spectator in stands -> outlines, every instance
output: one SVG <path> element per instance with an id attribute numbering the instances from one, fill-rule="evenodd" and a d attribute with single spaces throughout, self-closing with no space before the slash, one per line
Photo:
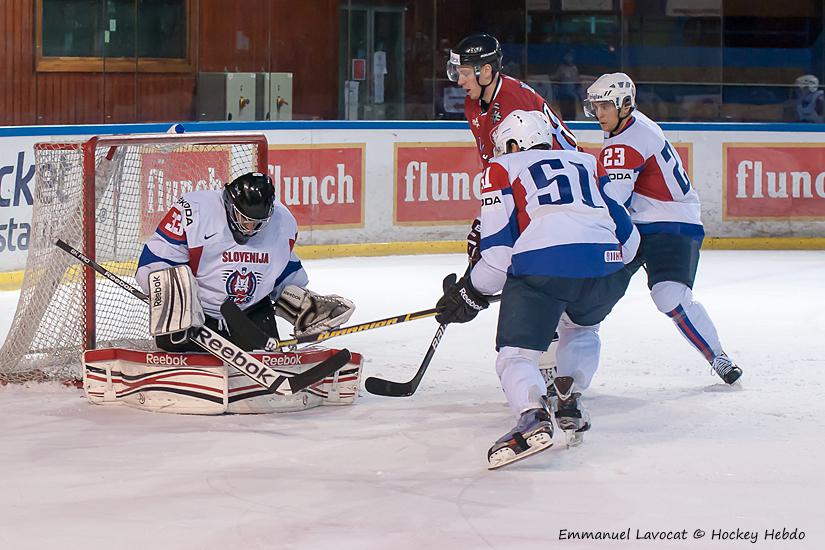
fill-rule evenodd
<path id="1" fill-rule="evenodd" d="M 572 51 L 568 51 L 564 56 L 562 62 L 551 77 L 551 81 L 557 84 L 556 98 L 558 102 L 559 108 L 563 119 L 568 120 L 576 120 L 576 109 L 582 98 L 580 92 L 580 77 L 578 68 L 574 63 L 574 59 Z"/>
<path id="2" fill-rule="evenodd" d="M 798 121 L 803 122 L 821 123 L 825 122 L 825 93 L 819 87 L 819 80 L 815 75 L 807 74 L 797 78 L 795 82 L 796 90 L 796 113 Z"/>

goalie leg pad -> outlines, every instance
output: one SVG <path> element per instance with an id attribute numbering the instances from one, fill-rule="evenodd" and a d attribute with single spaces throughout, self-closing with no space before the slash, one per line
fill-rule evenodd
<path id="1" fill-rule="evenodd" d="M 150 290 L 150 335 L 159 336 L 186 330 L 192 327 L 202 326 L 206 318 L 198 295 L 198 285 L 188 265 L 182 265 L 149 273 L 148 279 Z"/>
<path id="2" fill-rule="evenodd" d="M 334 329 L 346 322 L 354 312 L 355 307 L 352 301 L 337 295 L 321 295 L 304 288 L 288 285 L 283 290 L 277 301 L 275 310 L 277 315 L 287 320 L 293 325 L 296 336 L 315 334 Z"/>

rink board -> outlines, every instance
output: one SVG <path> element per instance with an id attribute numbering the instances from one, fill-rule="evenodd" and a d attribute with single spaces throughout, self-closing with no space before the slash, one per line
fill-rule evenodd
<path id="1" fill-rule="evenodd" d="M 188 131 L 262 131 L 270 142 L 269 169 L 279 198 L 295 214 L 300 226 L 299 245 L 315 247 L 318 256 L 347 244 L 352 254 L 397 252 L 394 248 L 416 251 L 416 244 L 451 242 L 450 251 L 465 238 L 467 224 L 476 214 L 480 194 L 481 168 L 468 127 L 460 122 L 315 122 L 185 123 Z M 798 244 L 801 239 L 825 238 L 825 125 L 783 124 L 712 124 L 670 123 L 663 126 L 701 198 L 707 236 L 722 239 L 751 239 L 782 238 Z M 0 128 L 0 274 L 24 268 L 31 227 L 31 204 L 35 191 L 33 144 L 43 141 L 79 141 L 95 135 L 165 131 L 167 124 L 138 124 L 134 125 L 54 126 Z M 603 136 L 593 123 L 570 124 L 586 151 L 597 152 Z M 175 188 L 167 196 L 175 199 Z"/>

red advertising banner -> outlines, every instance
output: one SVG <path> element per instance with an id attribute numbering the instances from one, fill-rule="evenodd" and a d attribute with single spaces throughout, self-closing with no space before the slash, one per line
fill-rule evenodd
<path id="1" fill-rule="evenodd" d="M 145 153 L 141 155 L 140 171 L 141 191 L 141 218 L 140 237 L 143 241 L 154 231 L 163 216 L 178 198 L 183 194 L 191 191 L 211 189 L 221 189 L 230 178 L 230 149 L 221 150 Z"/>
<path id="2" fill-rule="evenodd" d="M 276 197 L 292 212 L 301 228 L 345 228 L 362 227 L 364 223 L 365 153 L 365 144 L 324 144 L 300 146 L 292 145 L 269 145 L 269 172 L 275 187 Z"/>
<path id="3" fill-rule="evenodd" d="M 723 143 L 723 218 L 728 219 L 825 219 L 825 144 L 799 143 Z"/>
<path id="4" fill-rule="evenodd" d="M 396 143 L 394 167 L 395 176 L 394 221 L 395 225 L 437 225 L 467 223 L 479 215 L 483 171 L 475 143 L 455 142 L 430 143 Z"/>

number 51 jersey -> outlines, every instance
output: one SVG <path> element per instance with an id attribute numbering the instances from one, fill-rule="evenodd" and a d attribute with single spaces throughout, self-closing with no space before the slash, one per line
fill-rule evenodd
<path id="1" fill-rule="evenodd" d="M 626 205 L 634 222 L 641 233 L 677 233 L 700 237 L 704 235 L 701 219 L 701 208 L 698 196 L 690 181 L 679 156 L 656 123 L 639 111 L 634 111 L 627 126 L 615 136 L 605 135 L 601 158 L 602 163 L 611 181 L 605 188 L 605 192 L 618 202 Z"/>
<path id="2" fill-rule="evenodd" d="M 481 220 L 482 236 L 480 245 L 483 267 L 473 270 L 473 283 L 481 290 L 495 290 L 494 271 L 515 276 L 537 275 L 578 278 L 601 277 L 619 270 L 634 257 L 640 238 L 625 208 L 603 193 L 602 188 L 608 177 L 595 157 L 584 152 L 555 150 L 528 150 L 504 155 L 494 158 L 486 172 L 482 196 Z"/>

